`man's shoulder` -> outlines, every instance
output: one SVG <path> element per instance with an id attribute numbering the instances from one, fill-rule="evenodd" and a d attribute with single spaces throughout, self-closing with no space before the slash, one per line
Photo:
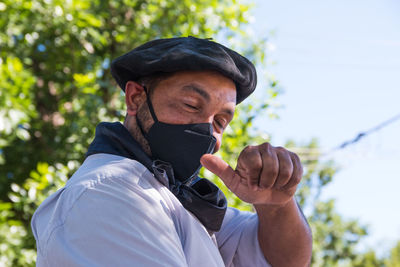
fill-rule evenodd
<path id="1" fill-rule="evenodd" d="M 49 197 L 39 206 L 38 211 L 44 206 L 48 207 L 53 205 L 55 209 L 67 211 L 77 204 L 84 206 L 85 202 L 89 202 L 94 203 L 93 199 L 99 198 L 108 199 L 110 204 L 126 199 L 132 200 L 145 198 L 149 201 L 153 198 L 155 199 L 160 198 L 160 191 L 164 190 L 162 184 L 158 182 L 145 166 L 134 160 L 116 155 L 106 154 L 96 154 L 88 157 L 80 167 L 67 182 L 65 186 Z M 90 198 L 81 196 L 90 194 Z"/>
<path id="2" fill-rule="evenodd" d="M 100 182 L 104 180 L 108 180 L 129 179 L 129 181 L 136 182 L 140 177 L 145 176 L 149 178 L 151 174 L 146 168 L 146 167 L 137 161 L 117 155 L 102 153 L 89 156 L 81 166 L 67 182 L 66 187 L 77 185 L 88 187 L 93 187 Z M 153 179 L 146 179 L 150 182 Z"/>
<path id="3" fill-rule="evenodd" d="M 115 155 L 102 153 L 89 156 L 80 167 L 67 182 L 63 189 L 63 193 L 58 196 L 58 200 L 66 202 L 68 205 L 67 209 L 72 208 L 78 201 L 81 206 L 85 201 L 94 202 L 90 200 L 99 197 L 106 198 L 111 204 L 122 199 L 129 199 L 132 201 L 148 196 L 154 197 L 158 196 L 162 186 L 147 169 L 147 168 L 137 161 L 127 158 Z M 91 198 L 82 198 L 82 195 L 90 195 Z"/>
<path id="4" fill-rule="evenodd" d="M 169 217 L 170 209 L 165 204 L 165 199 L 170 197 L 167 188 L 163 187 L 145 167 L 138 162 L 127 158 L 108 154 L 97 154 L 88 157 L 82 165 L 70 179 L 65 186 L 49 197 L 39 206 L 32 220 L 32 226 L 36 240 L 46 241 L 56 229 L 66 224 L 77 225 L 97 221 L 116 221 L 120 218 L 140 220 L 139 216 L 145 216 L 149 209 L 161 211 L 165 217 Z"/>

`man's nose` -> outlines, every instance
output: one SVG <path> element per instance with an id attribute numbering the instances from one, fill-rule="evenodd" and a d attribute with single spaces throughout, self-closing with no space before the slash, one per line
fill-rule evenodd
<path id="1" fill-rule="evenodd" d="M 214 153 L 215 153 L 220 149 L 222 136 L 222 132 L 216 127 L 215 126 L 214 118 L 215 117 L 211 116 L 210 117 L 206 119 L 208 120 L 206 122 L 211 124 L 212 128 L 213 132 L 212 130 L 213 135 L 216 139 L 216 143 L 214 149 Z"/>
<path id="2" fill-rule="evenodd" d="M 221 143 L 222 134 L 218 133 L 217 134 L 214 130 L 213 135 L 216 139 L 216 143 L 214 149 L 214 153 L 215 153 L 220 149 Z"/>

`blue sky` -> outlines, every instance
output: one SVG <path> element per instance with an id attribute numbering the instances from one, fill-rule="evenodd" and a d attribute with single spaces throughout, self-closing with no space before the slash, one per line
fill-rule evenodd
<path id="1" fill-rule="evenodd" d="M 254 19 L 252 26 L 257 36 L 268 36 L 271 44 L 268 52 L 269 72 L 275 75 L 285 92 L 277 99 L 284 107 L 278 112 L 280 120 L 264 122 L 261 128 L 272 135 L 273 145 L 283 145 L 287 139 L 291 138 L 299 142 L 306 142 L 315 136 L 319 141 L 323 151 L 327 151 L 354 137 L 360 132 L 365 131 L 400 113 L 400 1 L 392 0 L 375 1 L 371 0 L 336 1 L 255 0 Z M 377 132 L 368 136 L 357 143 L 331 155 L 341 168 L 330 185 L 323 192 L 323 199 L 336 198 L 337 210 L 346 218 L 358 218 L 361 223 L 369 225 L 370 235 L 363 243 L 363 247 L 373 247 L 382 253 L 391 247 L 395 241 L 400 240 L 400 173 L 400 120 Z"/>

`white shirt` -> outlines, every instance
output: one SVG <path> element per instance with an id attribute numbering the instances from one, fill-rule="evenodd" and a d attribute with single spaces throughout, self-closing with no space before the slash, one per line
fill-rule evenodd
<path id="1" fill-rule="evenodd" d="M 220 231 L 211 237 L 202 224 L 189 212 L 185 209 L 174 195 L 163 185 L 139 162 L 119 156 L 108 154 L 96 154 L 89 156 L 65 186 L 49 197 L 39 206 L 32 219 L 32 228 L 37 244 L 37 266 L 199 266 L 269 266 L 260 249 L 257 236 L 258 215 L 248 212 L 242 212 L 232 208 L 228 208 Z"/>

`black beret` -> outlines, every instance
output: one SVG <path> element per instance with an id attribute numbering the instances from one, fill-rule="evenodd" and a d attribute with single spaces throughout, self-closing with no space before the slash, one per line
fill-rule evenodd
<path id="1" fill-rule="evenodd" d="M 255 90 L 257 79 L 256 71 L 254 65 L 247 59 L 236 52 L 218 43 L 205 39 L 201 39 L 193 37 L 178 37 L 180 38 L 159 39 L 148 42 L 113 60 L 111 64 L 111 73 L 121 88 L 125 91 L 125 86 L 128 80 L 137 81 L 139 78 L 159 72 L 164 72 L 168 73 L 177 71 L 188 70 L 214 70 L 231 79 L 235 83 L 237 92 L 237 104 L 241 102 Z"/>

